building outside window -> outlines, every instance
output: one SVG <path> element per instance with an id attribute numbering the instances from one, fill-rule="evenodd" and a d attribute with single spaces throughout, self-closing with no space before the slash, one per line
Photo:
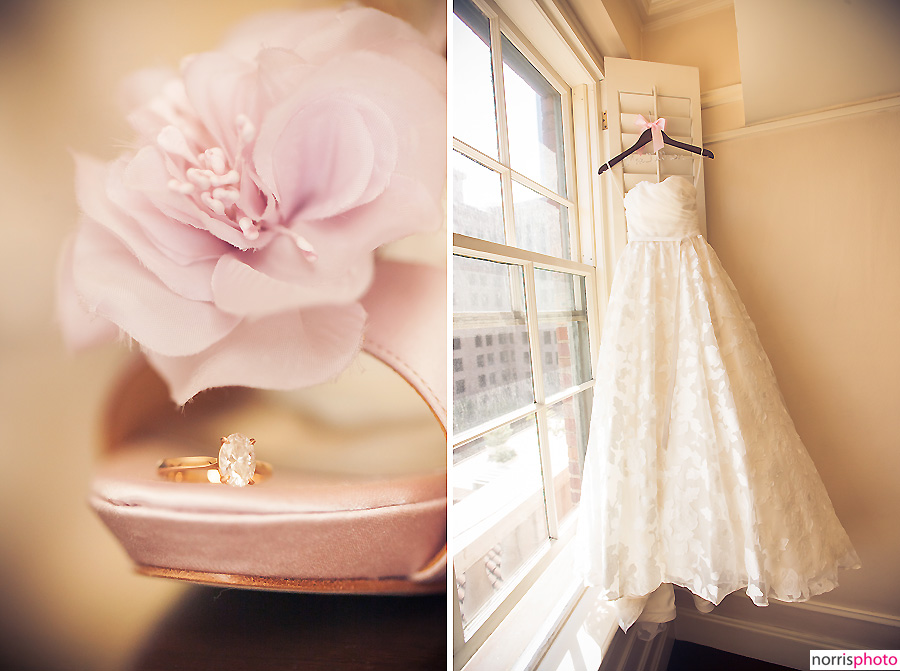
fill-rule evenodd
<path id="1" fill-rule="evenodd" d="M 595 267 L 580 250 L 581 233 L 574 187 L 572 90 L 536 56 L 531 47 L 504 25 L 496 8 L 486 0 L 455 0 L 452 33 L 455 90 L 467 92 L 453 97 L 453 326 L 463 359 L 480 347 L 489 365 L 500 362 L 488 378 L 471 370 L 454 371 L 453 428 L 453 496 L 451 516 L 456 587 L 456 614 L 463 644 L 477 634 L 483 636 L 520 595 L 522 585 L 533 579 L 563 528 L 571 526 L 580 492 L 580 475 L 588 432 L 593 387 L 590 324 L 596 324 L 594 289 Z"/>

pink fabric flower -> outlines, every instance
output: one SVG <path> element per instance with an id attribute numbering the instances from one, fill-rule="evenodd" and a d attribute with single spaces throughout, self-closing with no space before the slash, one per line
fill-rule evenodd
<path id="1" fill-rule="evenodd" d="M 441 197 L 445 181 L 446 105 L 445 62 L 410 25 L 374 9 L 356 9 L 266 14 L 244 23 L 219 50 L 185 58 L 180 73 L 144 72 L 132 78 L 128 92 L 135 106 L 128 119 L 138 133 L 137 149 L 108 164 L 77 156 L 77 196 L 85 217 L 63 258 L 59 311 L 67 341 L 80 347 L 122 331 L 136 341 L 167 381 L 174 399 L 181 404 L 205 388 L 232 384 L 286 390 L 330 379 L 347 366 L 360 347 L 367 316 L 359 303 L 370 285 L 378 246 L 419 231 L 436 229 L 442 221 Z"/>

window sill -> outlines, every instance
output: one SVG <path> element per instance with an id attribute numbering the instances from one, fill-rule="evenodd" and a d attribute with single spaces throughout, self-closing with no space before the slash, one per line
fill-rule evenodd
<path id="1" fill-rule="evenodd" d="M 585 589 L 574 568 L 574 543 L 570 541 L 510 613 L 463 667 L 463 671 L 493 671 L 497 669 L 508 669 L 512 671 L 560 671 L 577 668 L 598 668 L 616 630 L 617 624 L 616 618 L 605 602 L 598 602 L 593 589 Z"/>

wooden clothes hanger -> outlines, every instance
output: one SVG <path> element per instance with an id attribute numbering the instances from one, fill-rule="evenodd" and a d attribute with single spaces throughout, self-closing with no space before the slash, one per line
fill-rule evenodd
<path id="1" fill-rule="evenodd" d="M 707 149 L 673 140 L 664 131 L 665 119 L 661 118 L 651 124 L 644 119 L 643 116 L 639 116 L 640 121 L 635 122 L 642 125 L 645 124 L 648 126 L 633 145 L 629 148 L 600 166 L 597 174 L 601 174 L 623 160 L 625 158 L 654 139 L 653 137 L 654 125 L 659 124 L 656 128 L 661 136 L 662 143 L 710 158 L 715 158 L 713 153 Z M 658 151 L 660 147 L 656 147 L 653 151 Z"/>

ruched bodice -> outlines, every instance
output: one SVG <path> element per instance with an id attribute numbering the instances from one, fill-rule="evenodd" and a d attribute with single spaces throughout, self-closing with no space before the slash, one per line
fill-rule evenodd
<path id="1" fill-rule="evenodd" d="M 700 234 L 695 187 L 691 182 L 680 176 L 671 176 L 659 183 L 640 182 L 627 193 L 624 199 L 629 241 L 654 240 L 678 240 Z"/>

